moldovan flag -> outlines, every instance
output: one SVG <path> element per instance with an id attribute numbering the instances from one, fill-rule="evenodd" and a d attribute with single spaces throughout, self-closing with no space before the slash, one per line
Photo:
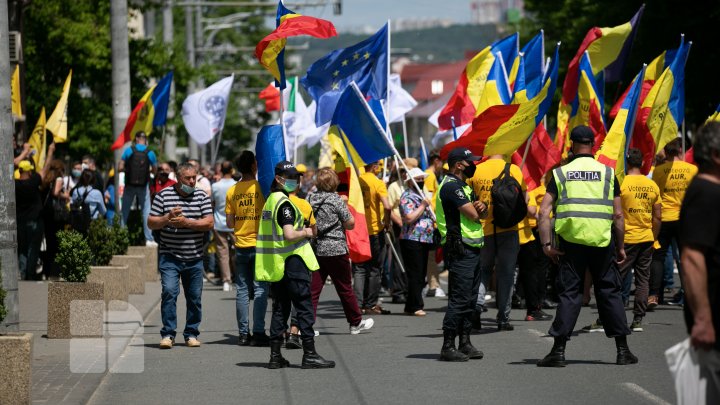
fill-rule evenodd
<path id="1" fill-rule="evenodd" d="M 12 114 L 16 117 L 22 117 L 22 112 L 21 99 L 20 88 L 19 65 L 16 65 L 12 75 L 11 82 L 11 96 Z"/>
<path id="2" fill-rule="evenodd" d="M 71 69 L 66 79 L 61 97 L 56 106 L 53 112 L 47 121 L 46 129 L 53 134 L 54 143 L 62 143 L 67 142 L 67 114 L 69 90 L 70 88 L 72 73 Z"/>
<path id="3" fill-rule="evenodd" d="M 519 35 L 516 33 L 499 40 L 482 50 L 469 61 L 460 77 L 454 93 L 439 115 L 438 120 L 439 130 L 452 130 L 452 121 L 450 117 L 454 117 L 455 125 L 458 126 L 471 123 L 475 118 L 483 112 L 480 105 L 480 100 L 485 88 L 487 78 L 499 52 L 502 56 L 502 62 L 506 67 L 513 62 L 518 54 L 519 42 Z"/>
<path id="4" fill-rule="evenodd" d="M 635 119 L 642 87 L 642 79 L 644 76 L 646 66 L 644 65 L 641 71 L 637 76 L 611 127 L 609 132 L 596 155 L 596 159 L 607 166 L 614 169 L 619 182 L 622 183 L 626 170 L 625 159 L 630 141 L 632 137 L 635 123 Z"/>
<path id="5" fill-rule="evenodd" d="M 642 102 L 636 118 L 637 122 L 633 139 L 632 146 L 640 149 L 643 153 L 643 173 L 648 173 L 654 160 L 654 156 L 669 142 L 678 137 L 678 128 L 684 118 L 684 69 L 691 43 L 685 43 L 683 38 L 676 55 L 670 66 L 665 69 Z"/>
<path id="6" fill-rule="evenodd" d="M 31 148 L 36 152 L 33 156 L 35 170 L 39 173 L 43 169 L 46 158 L 46 117 L 45 107 L 42 107 L 39 119 L 28 141 Z"/>
<path id="7" fill-rule="evenodd" d="M 197 92 L 187 97 L 183 103 L 182 110 L 182 116 L 185 127 L 189 134 L 198 144 L 203 145 L 207 144 L 215 135 L 223 129 L 229 101 L 229 96 L 234 78 L 234 74 L 213 84 L 207 88 Z"/>
<path id="8" fill-rule="evenodd" d="M 303 35 L 309 35 L 318 38 L 326 39 L 337 35 L 334 25 L 328 21 L 312 17 L 304 16 L 294 12 L 284 7 L 282 0 L 278 4 L 276 19 L 276 29 L 257 44 L 255 51 L 255 56 L 264 68 L 268 70 L 278 82 L 281 90 L 285 88 L 284 50 L 288 37 Z"/>
<path id="9" fill-rule="evenodd" d="M 128 142 L 133 140 L 136 133 L 141 131 L 149 136 L 155 126 L 164 126 L 166 119 L 169 100 L 169 95 L 174 73 L 170 72 L 155 85 L 150 88 L 140 100 L 131 113 L 122 132 L 111 146 L 111 150 L 121 148 Z"/>
<path id="10" fill-rule="evenodd" d="M 486 156 L 496 154 L 510 155 L 514 152 L 525 142 L 542 120 L 549 108 L 556 85 L 558 70 L 559 44 L 555 51 L 555 55 L 546 75 L 543 88 L 538 95 L 529 101 L 506 105 L 497 105 L 489 108 L 474 120 L 471 128 L 455 141 L 449 143 L 442 148 L 440 155 L 444 160 L 453 148 L 462 146 L 471 150 L 474 154 Z"/>
<path id="11" fill-rule="evenodd" d="M 512 162 L 521 168 L 524 177 L 529 191 L 534 189 L 541 185 L 541 177 L 561 161 L 561 152 L 554 144 L 542 122 L 536 128 L 532 136 L 529 141 L 530 145 L 523 165 L 521 153 L 524 153 L 527 146 L 527 140 L 512 156 Z"/>

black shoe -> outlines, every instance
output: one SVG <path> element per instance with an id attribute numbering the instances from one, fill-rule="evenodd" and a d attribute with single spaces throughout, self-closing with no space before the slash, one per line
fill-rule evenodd
<path id="1" fill-rule="evenodd" d="M 435 297 L 436 293 L 436 289 L 428 289 L 427 294 L 426 292 L 426 297 Z"/>
<path id="2" fill-rule="evenodd" d="M 498 331 L 512 331 L 514 330 L 514 326 L 506 322 L 498 322 L 498 326 L 497 327 Z"/>
<path id="3" fill-rule="evenodd" d="M 326 360 L 322 357 L 315 351 L 314 342 L 304 342 L 303 347 L 304 352 L 302 360 L 301 369 L 314 369 L 335 368 L 335 361 Z"/>
<path id="4" fill-rule="evenodd" d="M 268 366 L 269 369 L 277 369 L 287 367 L 290 365 L 289 361 L 284 358 L 281 354 L 281 348 L 283 341 L 271 341 L 270 344 L 271 349 L 271 353 L 270 360 Z"/>
<path id="5" fill-rule="evenodd" d="M 483 359 L 484 353 L 473 346 L 470 340 L 470 333 L 462 333 L 460 337 L 458 350 L 467 356 L 471 359 Z"/>
<path id="6" fill-rule="evenodd" d="M 268 335 L 263 331 L 262 333 L 257 333 L 253 334 L 252 338 L 251 345 L 257 347 L 266 347 L 270 345 L 270 339 Z"/>
<path id="7" fill-rule="evenodd" d="M 543 312 L 543 311 L 539 309 L 528 313 L 527 314 L 525 318 L 526 321 L 545 321 L 552 320 L 553 316 Z"/>
<path id="8" fill-rule="evenodd" d="M 238 345 L 243 346 L 249 346 L 251 341 L 250 335 L 248 334 L 240 334 L 239 337 Z"/>
<path id="9" fill-rule="evenodd" d="M 549 354 L 537 363 L 537 367 L 565 367 L 567 364 L 565 360 L 565 352 L 566 338 L 557 338 L 556 336 L 554 345 Z"/>
<path id="10" fill-rule="evenodd" d="M 457 350 L 455 346 L 455 341 L 456 333 L 453 331 L 444 331 L 444 340 L 443 345 L 441 350 L 440 361 L 457 362 L 461 362 L 468 361 L 469 357 L 465 354 Z"/>
<path id="11" fill-rule="evenodd" d="M 616 365 L 625 365 L 634 364 L 638 363 L 638 359 L 635 355 L 630 352 L 629 348 L 625 347 L 620 347 L 617 352 Z"/>
<path id="12" fill-rule="evenodd" d="M 557 308 L 558 304 L 557 302 L 551 300 L 546 298 L 545 300 L 544 298 L 542 305 L 542 309 L 553 309 Z"/>
<path id="13" fill-rule="evenodd" d="M 285 347 L 287 350 L 298 349 L 302 349 L 302 345 L 298 334 L 290 334 L 287 341 L 285 343 Z"/>
<path id="14" fill-rule="evenodd" d="M 471 316 L 472 328 L 475 330 L 480 330 L 482 329 L 482 325 L 481 320 L 480 311 L 476 310 L 474 310 Z"/>
<path id="15" fill-rule="evenodd" d="M 396 296 L 392 298 L 392 303 L 395 304 L 402 304 L 406 303 L 406 299 L 404 297 L 400 296 Z"/>

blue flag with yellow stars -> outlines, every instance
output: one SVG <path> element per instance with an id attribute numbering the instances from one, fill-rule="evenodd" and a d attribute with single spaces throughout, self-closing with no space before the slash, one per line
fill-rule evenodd
<path id="1" fill-rule="evenodd" d="M 377 33 L 363 41 L 350 47 L 333 51 L 312 64 L 305 75 L 301 80 L 301 84 L 316 102 L 317 106 L 315 121 L 318 128 L 332 119 L 337 103 L 341 95 L 351 82 L 354 80 L 363 94 L 377 100 L 387 99 L 388 51 L 388 27 L 386 23 Z"/>

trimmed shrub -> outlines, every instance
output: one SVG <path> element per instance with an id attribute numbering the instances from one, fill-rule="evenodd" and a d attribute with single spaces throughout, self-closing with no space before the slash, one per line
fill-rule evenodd
<path id="1" fill-rule="evenodd" d="M 87 241 L 93 256 L 92 264 L 96 266 L 107 266 L 110 262 L 114 253 L 113 237 L 113 233 L 111 229 L 107 224 L 106 220 L 102 218 L 98 218 L 91 222 L 88 234 Z"/>
<path id="2" fill-rule="evenodd" d="M 128 229 L 122 226 L 121 225 L 119 216 L 115 216 L 113 221 L 112 232 L 112 239 L 111 244 L 113 248 L 113 255 L 126 255 L 129 245 L 129 234 Z"/>
<path id="3" fill-rule="evenodd" d="M 55 260 L 60 269 L 61 276 L 67 281 L 72 282 L 85 282 L 90 271 L 90 267 L 92 260 L 92 253 L 87 241 L 82 234 L 72 231 L 61 231 L 57 233 L 58 241 L 58 251 Z"/>

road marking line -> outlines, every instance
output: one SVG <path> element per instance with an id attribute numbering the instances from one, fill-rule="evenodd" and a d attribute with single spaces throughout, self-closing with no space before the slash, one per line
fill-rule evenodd
<path id="1" fill-rule="evenodd" d="M 640 396 L 653 403 L 663 405 L 671 405 L 670 403 L 659 397 L 651 393 L 640 386 L 634 383 L 621 383 L 620 385 L 624 388 Z"/>
<path id="2" fill-rule="evenodd" d="M 533 328 L 526 330 L 530 333 L 540 338 L 547 340 L 553 340 L 552 336 L 548 336 L 547 334 L 540 331 L 536 329 L 531 329 Z"/>

